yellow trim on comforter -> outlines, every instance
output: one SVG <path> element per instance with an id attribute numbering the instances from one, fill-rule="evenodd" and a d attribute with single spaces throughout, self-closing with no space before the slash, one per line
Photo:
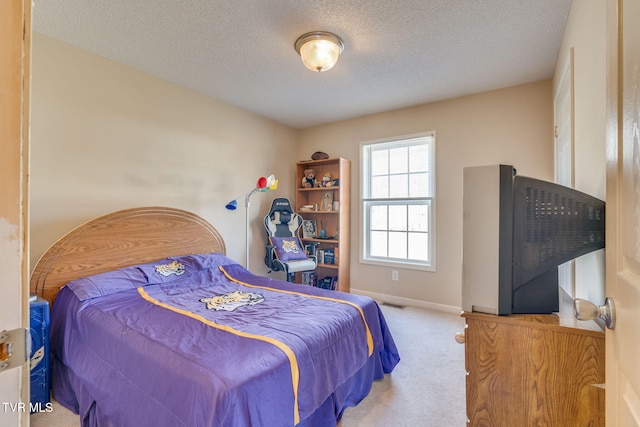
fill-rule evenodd
<path id="1" fill-rule="evenodd" d="M 221 330 L 243 337 L 264 341 L 276 346 L 288 357 L 290 364 L 292 379 L 292 383 L 294 399 L 294 426 L 300 422 L 300 418 L 298 404 L 299 370 L 296 356 L 291 348 L 280 341 L 269 337 L 243 332 L 227 326 L 218 324 L 192 312 L 180 309 L 156 300 L 146 293 L 142 287 L 137 288 L 140 295 L 146 300 L 156 305 L 172 311 L 192 318 L 217 329 Z"/>
<path id="2" fill-rule="evenodd" d="M 366 332 L 368 351 L 368 356 L 373 355 L 373 339 L 363 311 L 360 306 L 352 302 L 334 298 L 311 295 L 299 292 L 282 290 L 269 287 L 248 284 L 234 278 L 227 273 L 223 266 L 219 266 L 219 268 L 228 279 L 236 283 L 249 287 L 263 289 L 275 292 L 297 295 L 304 297 L 336 302 L 352 306 L 353 307 L 358 310 L 362 318 Z"/>

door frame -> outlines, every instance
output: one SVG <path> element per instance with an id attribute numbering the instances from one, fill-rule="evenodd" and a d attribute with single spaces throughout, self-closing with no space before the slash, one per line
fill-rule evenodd
<path id="1" fill-rule="evenodd" d="M 575 124 L 574 93 L 574 48 L 571 47 L 561 71 L 559 83 L 554 96 L 554 178 L 557 183 L 573 188 L 575 184 L 575 153 L 574 128 Z M 558 266 L 559 285 L 572 298 L 576 297 L 575 274 L 576 265 L 575 260 L 571 260 Z M 568 150 L 561 150 L 559 143 L 559 136 L 568 134 L 569 144 Z M 568 126 L 563 126 L 559 112 L 568 110 L 569 117 Z M 561 96 L 566 92 L 568 96 Z M 564 157 L 560 155 L 564 151 Z"/>
<path id="2" fill-rule="evenodd" d="M 29 171 L 29 131 L 31 39 L 31 25 L 32 7 L 31 0 L 0 0 L 0 87 L 0 115 L 3 119 L 0 131 L 3 153 L 0 157 L 0 259 L 3 273 L 0 279 L 0 331 L 29 327 L 29 285 L 29 237 L 28 233 L 29 189 L 28 181 Z M 29 426 L 30 378 L 28 364 L 24 363 L 16 368 L 0 372 L 0 400 L 4 404 L 0 408 L 0 425 L 15 426 Z"/>

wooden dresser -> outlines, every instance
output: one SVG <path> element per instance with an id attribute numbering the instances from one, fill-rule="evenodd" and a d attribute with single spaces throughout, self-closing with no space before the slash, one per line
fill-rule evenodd
<path id="1" fill-rule="evenodd" d="M 605 426 L 605 391 L 603 387 L 605 371 L 605 334 L 602 328 L 593 321 L 577 321 L 573 316 L 571 300 L 561 302 L 561 313 L 545 315 L 522 315 L 500 316 L 478 313 L 463 312 L 466 323 L 464 338 L 465 345 L 467 418 L 470 426 L 502 427 L 523 426 L 576 427 Z"/>

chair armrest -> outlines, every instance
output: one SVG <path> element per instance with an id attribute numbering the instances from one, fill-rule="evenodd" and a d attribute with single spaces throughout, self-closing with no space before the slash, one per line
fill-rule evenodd
<path id="1" fill-rule="evenodd" d="M 265 265 L 275 271 L 285 271 L 285 265 L 279 260 L 275 256 L 275 247 L 269 243 L 266 244 Z"/>
<path id="2" fill-rule="evenodd" d="M 316 259 L 316 251 L 317 247 L 319 244 L 319 242 L 306 242 L 305 244 L 304 242 L 305 249 L 308 248 L 308 257 L 311 258 Z"/>
<path id="3" fill-rule="evenodd" d="M 274 257 L 272 266 L 273 270 L 278 271 L 287 271 L 286 265 L 281 261 Z"/>
<path id="4" fill-rule="evenodd" d="M 269 265 L 270 265 L 274 258 L 275 248 L 274 246 L 268 243 L 266 245 L 265 262 L 269 261 L 268 264 Z"/>

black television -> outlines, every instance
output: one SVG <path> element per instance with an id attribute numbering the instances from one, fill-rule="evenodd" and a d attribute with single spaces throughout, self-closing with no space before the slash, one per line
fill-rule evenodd
<path id="1" fill-rule="evenodd" d="M 512 165 L 490 165 L 463 168 L 463 238 L 462 309 L 468 312 L 481 312 L 500 315 L 519 314 L 547 314 L 559 311 L 558 265 L 605 247 L 605 202 L 582 192 L 556 183 L 518 175 Z"/>

